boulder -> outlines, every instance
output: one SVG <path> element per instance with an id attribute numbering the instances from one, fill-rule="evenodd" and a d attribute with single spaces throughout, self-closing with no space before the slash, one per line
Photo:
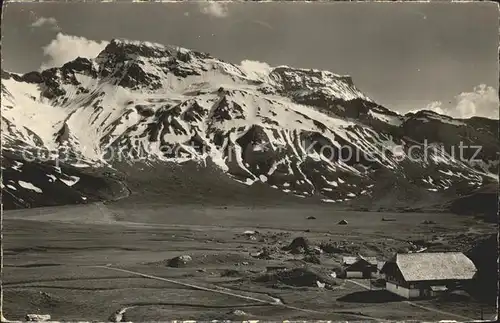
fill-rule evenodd
<path id="1" fill-rule="evenodd" d="M 51 318 L 51 316 L 47 314 L 27 314 L 25 318 L 26 321 L 31 321 L 40 322 L 49 321 Z"/>
<path id="2" fill-rule="evenodd" d="M 233 311 L 229 313 L 229 314 L 237 316 L 245 316 L 249 315 L 245 312 L 241 310 L 236 309 L 236 310 Z"/>
<path id="3" fill-rule="evenodd" d="M 288 251 L 289 251 L 294 254 L 299 254 L 304 252 L 308 252 L 310 249 L 310 244 L 307 238 L 301 237 L 297 237 L 287 246 L 283 248 L 283 250 Z"/>
<path id="4" fill-rule="evenodd" d="M 192 261 L 192 257 L 188 255 L 182 255 L 177 257 L 176 257 L 169 260 L 167 264 L 170 267 L 174 267 L 178 268 L 181 267 L 185 267 L 188 263 Z"/>

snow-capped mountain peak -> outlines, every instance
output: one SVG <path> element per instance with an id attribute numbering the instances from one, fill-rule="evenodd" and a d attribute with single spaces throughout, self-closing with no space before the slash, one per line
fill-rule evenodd
<path id="1" fill-rule="evenodd" d="M 35 151 L 41 148 L 51 151 L 51 158 L 60 155 L 63 148 L 70 157 L 63 161 L 68 165 L 113 165 L 116 161 L 104 158 L 119 150 L 164 163 L 178 163 L 191 160 L 203 164 L 210 161 L 233 178 L 249 185 L 259 182 L 299 196 L 316 196 L 330 202 L 342 203 L 355 200 L 371 200 L 374 185 L 381 174 L 415 189 L 446 191 L 457 185 L 476 187 L 488 179 L 498 166 L 495 162 L 498 145 L 488 121 L 482 129 L 466 121 L 418 114 L 402 116 L 379 105 L 362 93 L 350 77 L 326 71 L 279 66 L 253 72 L 243 66 L 222 61 L 208 54 L 177 47 L 151 43 L 115 39 L 94 59 L 78 58 L 60 67 L 21 75 L 2 71 L 2 149 L 19 157 L 20 152 Z M 481 166 L 450 156 L 450 147 L 456 144 L 455 134 L 466 137 L 472 142 L 490 142 L 478 157 L 485 163 Z M 409 154 L 410 145 L 422 145 L 424 136 L 440 148 L 422 161 L 415 161 Z M 345 159 L 346 149 L 357 156 Z M 442 128 L 450 134 L 443 135 Z"/>

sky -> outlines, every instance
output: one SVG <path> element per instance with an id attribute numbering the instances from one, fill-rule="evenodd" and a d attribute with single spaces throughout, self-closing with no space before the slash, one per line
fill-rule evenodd
<path id="1" fill-rule="evenodd" d="M 60 65 L 79 56 L 94 58 L 110 39 L 119 38 L 147 41 L 180 46 L 209 53 L 216 57 L 237 64 L 245 60 L 264 62 L 272 66 L 285 65 L 326 70 L 339 74 L 351 75 L 356 86 L 376 102 L 401 113 L 423 109 L 429 109 L 456 117 L 468 117 L 474 115 L 498 118 L 498 92 L 499 72 L 498 67 L 499 13 L 497 4 L 490 2 L 447 3 L 289 3 L 198 3 L 194 2 L 174 3 L 9 3 L 4 7 L 2 23 L 2 69 L 20 73 Z"/>

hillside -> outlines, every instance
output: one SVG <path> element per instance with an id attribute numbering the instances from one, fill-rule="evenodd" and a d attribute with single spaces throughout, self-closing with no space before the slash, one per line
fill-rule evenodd
<path id="1" fill-rule="evenodd" d="M 463 121 L 426 111 L 400 115 L 378 104 L 361 92 L 350 77 L 323 71 L 280 66 L 265 70 L 250 71 L 207 54 L 178 47 L 124 40 L 113 40 L 95 59 L 78 58 L 59 67 L 21 75 L 2 71 L 2 191 L 5 208 L 32 207 L 129 198 L 157 199 L 159 203 L 203 203 L 222 204 L 237 200 L 243 203 L 272 203 L 284 199 L 292 203 L 326 203 L 343 208 L 394 209 L 431 208 L 470 194 L 481 187 L 498 183 L 498 150 L 497 121 L 476 117 Z M 459 153 L 460 145 L 469 147 Z"/>

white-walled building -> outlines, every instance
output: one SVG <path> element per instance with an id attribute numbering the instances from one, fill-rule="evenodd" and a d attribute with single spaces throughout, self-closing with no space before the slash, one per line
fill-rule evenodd
<path id="1" fill-rule="evenodd" d="M 466 281 L 471 280 L 474 276 L 477 270 L 473 262 L 462 253 L 455 252 L 426 253 L 422 252 L 420 253 L 396 254 L 392 259 L 386 262 L 381 271 L 386 277 L 386 289 L 393 293 L 408 299 L 429 297 L 436 296 L 445 291 L 459 287 Z"/>

